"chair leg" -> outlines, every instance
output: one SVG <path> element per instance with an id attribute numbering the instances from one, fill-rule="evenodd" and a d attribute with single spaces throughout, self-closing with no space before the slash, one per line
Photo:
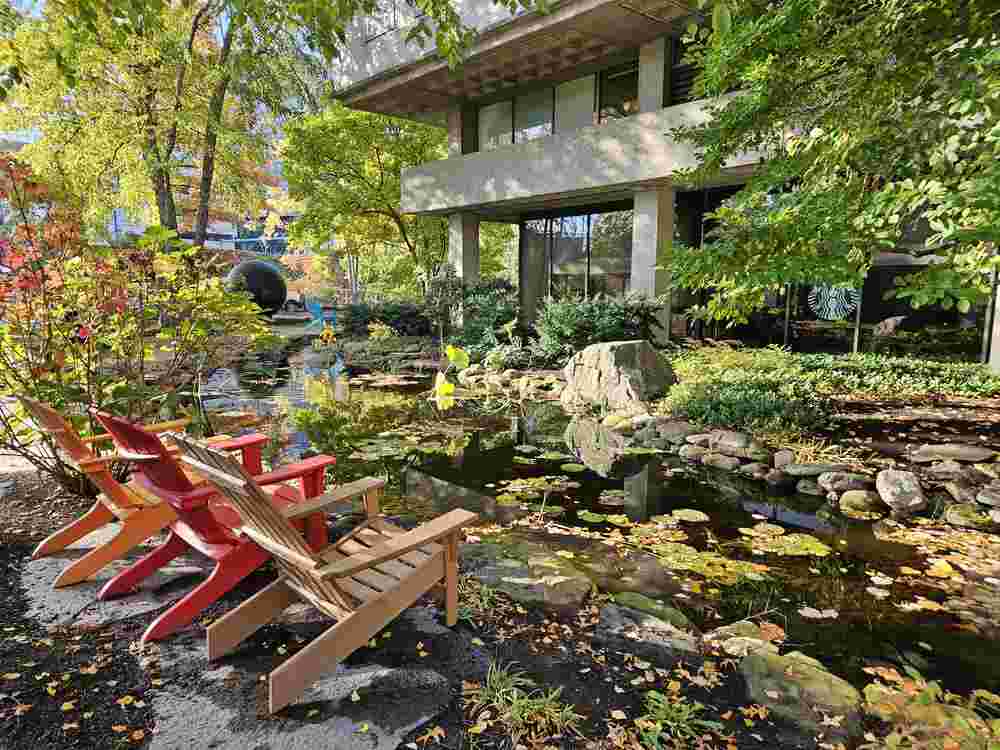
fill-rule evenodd
<path id="1" fill-rule="evenodd" d="M 209 577 L 197 586 L 154 621 L 147 629 L 141 639 L 141 643 L 162 639 L 194 621 L 205 609 L 227 593 L 243 579 L 269 559 L 270 555 L 255 544 L 248 543 L 240 546 L 219 560 Z"/>
<path id="2" fill-rule="evenodd" d="M 176 515 L 169 505 L 164 504 L 140 509 L 123 519 L 121 528 L 116 536 L 105 544 L 94 549 L 68 566 L 55 580 L 54 587 L 68 586 L 84 581 L 109 563 L 124 556 L 135 547 L 165 528 L 176 519 Z"/>
<path id="3" fill-rule="evenodd" d="M 210 625 L 207 629 L 207 642 L 208 660 L 213 660 L 229 652 L 245 639 L 276 617 L 282 611 L 300 598 L 288 585 L 282 577 L 275 581 Z"/>
<path id="4" fill-rule="evenodd" d="M 268 679 L 268 709 L 271 714 L 276 713 L 300 697 L 307 687 L 325 675 L 335 670 L 337 664 L 348 656 L 359 646 L 348 642 L 355 615 L 350 615 L 323 633 L 269 674 Z M 365 633 L 364 642 L 368 640 L 375 633 Z"/>
<path id="5" fill-rule="evenodd" d="M 114 577 L 103 587 L 98 596 L 102 601 L 117 595 L 126 593 L 179 555 L 190 549 L 190 545 L 172 530 L 166 541 L 154 550 Z"/>
<path id="6" fill-rule="evenodd" d="M 445 566 L 445 589 L 446 623 L 448 627 L 456 626 L 458 614 L 458 535 L 454 533 L 448 536 L 445 541 L 445 551 L 446 555 Z"/>
<path id="7" fill-rule="evenodd" d="M 32 560 L 56 553 L 82 538 L 93 531 L 110 522 L 116 520 L 116 517 L 103 503 L 99 498 L 87 513 L 49 536 L 38 545 L 32 555 Z"/>
<path id="8" fill-rule="evenodd" d="M 322 550 L 330 544 L 326 521 L 326 517 L 324 513 L 315 513 L 304 519 L 306 540 L 312 550 L 317 552 Z"/>

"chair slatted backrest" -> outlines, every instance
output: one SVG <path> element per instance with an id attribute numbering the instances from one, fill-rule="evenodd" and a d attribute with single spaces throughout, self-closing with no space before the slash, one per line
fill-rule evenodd
<path id="1" fill-rule="evenodd" d="M 55 410 L 35 400 L 22 396 L 18 396 L 19 401 L 35 422 L 52 437 L 56 444 L 73 462 L 78 463 L 98 458 L 91 449 L 80 437 L 73 427 Z M 103 466 L 98 470 L 88 471 L 87 475 L 91 481 L 115 507 L 128 508 L 144 505 L 144 500 L 133 495 L 112 476 L 107 466 Z"/>
<path id="2" fill-rule="evenodd" d="M 112 435 L 120 450 L 146 456 L 156 456 L 159 460 L 138 463 L 136 468 L 157 488 L 166 492 L 181 493 L 193 491 L 195 487 L 157 435 L 147 431 L 138 425 L 104 412 L 94 410 L 92 412 L 108 432 Z"/>
<path id="3" fill-rule="evenodd" d="M 279 569 L 299 593 L 320 609 L 336 617 L 343 617 L 355 608 L 353 601 L 332 581 L 322 579 L 315 575 L 315 570 L 327 562 L 310 549 L 301 534 L 275 506 L 267 495 L 238 461 L 226 454 L 206 447 L 182 435 L 170 436 L 182 452 L 182 461 L 200 473 L 211 482 L 238 512 L 245 526 L 240 530 L 274 555 Z"/>

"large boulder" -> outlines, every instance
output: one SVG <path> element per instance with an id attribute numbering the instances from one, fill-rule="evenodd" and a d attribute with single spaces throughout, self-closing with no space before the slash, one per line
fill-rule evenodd
<path id="1" fill-rule="evenodd" d="M 739 669 L 746 682 L 749 702 L 767 706 L 774 715 L 791 723 L 804 732 L 814 736 L 820 734 L 841 739 L 858 736 L 861 731 L 861 694 L 850 683 L 830 673 L 816 660 L 796 652 L 783 656 L 758 651 L 742 658 Z M 824 723 L 824 717 L 841 717 L 836 728 Z"/>
<path id="2" fill-rule="evenodd" d="M 869 476 L 846 472 L 826 472 L 818 476 L 817 483 L 826 492 L 840 494 L 853 490 L 869 490 L 875 485 Z"/>
<path id="3" fill-rule="evenodd" d="M 768 463 L 771 459 L 771 455 L 765 445 L 756 441 L 748 434 L 741 432 L 720 430 L 712 433 L 708 447 L 715 452 L 734 457 L 746 459 L 751 461 Z"/>
<path id="4" fill-rule="evenodd" d="M 907 516 L 924 510 L 927 506 L 927 500 L 917 476 L 912 472 L 890 469 L 886 469 L 879 472 L 876 478 L 876 487 L 883 502 L 893 510 L 894 515 L 901 516 Z"/>
<path id="5" fill-rule="evenodd" d="M 541 555 L 532 555 L 527 562 L 510 558 L 504 558 L 476 570 L 472 575 L 484 584 L 507 594 L 517 601 L 530 606 L 537 606 L 568 613 L 577 610 L 590 592 L 592 587 L 590 579 L 560 557 Z"/>
<path id="6" fill-rule="evenodd" d="M 659 666 L 670 667 L 680 660 L 694 656 L 699 652 L 698 642 L 694 636 L 655 616 L 626 607 L 608 604 L 601 609 L 598 623 L 593 639 L 595 645 L 614 651 L 628 652 Z"/>
<path id="7" fill-rule="evenodd" d="M 663 394 L 676 380 L 670 367 L 648 341 L 635 340 L 594 344 L 575 354 L 564 369 L 567 385 L 561 396 L 562 403 L 571 409 L 589 406 L 623 412 L 642 413 L 648 411 L 647 402 Z"/>
<path id="8" fill-rule="evenodd" d="M 564 430 L 564 441 L 571 452 L 590 469 L 604 477 L 623 478 L 637 474 L 652 456 L 626 452 L 628 438 L 621 431 L 604 426 L 595 419 L 575 415 Z"/>

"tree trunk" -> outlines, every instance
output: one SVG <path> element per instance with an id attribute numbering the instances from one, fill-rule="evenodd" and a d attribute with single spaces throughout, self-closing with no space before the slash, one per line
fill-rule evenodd
<path id="1" fill-rule="evenodd" d="M 203 247 L 206 241 L 209 216 L 209 204 L 211 197 L 219 126 L 231 76 L 227 66 L 235 34 L 239 25 L 242 21 L 241 16 L 237 15 L 231 19 L 225 34 L 219 56 L 219 66 L 222 71 L 220 80 L 217 82 L 210 101 L 202 152 L 202 165 L 199 188 L 198 205 L 194 230 L 193 245 L 197 247 Z"/>
<path id="2" fill-rule="evenodd" d="M 177 213 L 175 199 L 172 189 L 169 161 L 172 157 L 172 153 L 162 154 L 156 130 L 156 118 L 154 112 L 155 92 L 149 91 L 146 97 L 145 107 L 146 111 L 146 130 L 143 157 L 149 172 L 153 190 L 156 198 L 159 222 L 164 228 L 177 230 Z"/>

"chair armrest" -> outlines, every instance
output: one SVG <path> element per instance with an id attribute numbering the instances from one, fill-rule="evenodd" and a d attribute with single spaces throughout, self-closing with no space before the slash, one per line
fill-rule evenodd
<path id="1" fill-rule="evenodd" d="M 264 444 L 268 442 L 268 436 L 260 433 L 254 433 L 234 438 L 231 437 L 218 440 L 210 440 L 206 441 L 213 449 L 225 451 L 233 451 Z"/>
<path id="2" fill-rule="evenodd" d="M 313 457 L 273 471 L 258 475 L 253 478 L 257 484 L 262 486 L 289 481 L 316 472 L 336 463 L 336 459 L 332 456 L 321 455 Z"/>
<path id="3" fill-rule="evenodd" d="M 389 561 L 453 533 L 477 520 L 477 514 L 461 509 L 455 509 L 411 531 L 394 537 L 363 552 L 357 552 L 344 559 L 319 568 L 315 573 L 324 578 L 341 578 L 382 563 Z"/>
<path id="4" fill-rule="evenodd" d="M 106 470 L 107 466 L 113 463 L 127 460 L 116 454 L 111 454 L 103 456 L 98 456 L 78 460 L 76 464 L 80 471 L 85 474 L 92 474 L 99 473 Z"/>
<path id="5" fill-rule="evenodd" d="M 294 504 L 283 509 L 284 515 L 291 520 L 297 519 L 338 504 L 345 504 L 354 498 L 363 495 L 370 490 L 380 488 L 385 485 L 385 480 L 368 477 L 342 486 L 315 498 Z"/>
<path id="6" fill-rule="evenodd" d="M 140 425 L 145 432 L 156 433 L 162 433 L 186 427 L 191 423 L 192 419 L 188 417 L 149 425 Z M 104 434 L 86 437 L 81 439 L 84 444 L 94 444 L 113 441 L 113 436 L 109 433 L 102 433 Z"/>

